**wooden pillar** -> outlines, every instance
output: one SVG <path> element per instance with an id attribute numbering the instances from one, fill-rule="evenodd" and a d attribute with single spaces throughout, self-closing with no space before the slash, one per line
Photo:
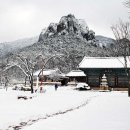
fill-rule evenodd
<path id="1" fill-rule="evenodd" d="M 99 74 L 99 85 L 100 87 L 101 76 Z"/>
<path id="2" fill-rule="evenodd" d="M 118 75 L 117 77 L 117 88 L 118 86 Z"/>
<path id="3" fill-rule="evenodd" d="M 115 87 L 118 87 L 118 76 L 116 74 L 115 79 Z"/>
<path id="4" fill-rule="evenodd" d="M 114 87 L 116 87 L 117 82 L 116 77 L 115 75 L 114 80 L 115 84 Z"/>
<path id="5" fill-rule="evenodd" d="M 88 85 L 89 80 L 88 82 L 88 75 L 86 75 L 86 82 Z"/>

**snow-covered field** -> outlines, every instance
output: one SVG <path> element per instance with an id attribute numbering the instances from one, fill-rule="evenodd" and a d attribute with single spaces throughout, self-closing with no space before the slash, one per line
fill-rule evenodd
<path id="1" fill-rule="evenodd" d="M 87 91 L 79 91 L 75 90 L 71 87 L 59 87 L 57 91 L 54 90 L 54 86 L 45 86 L 47 92 L 43 93 L 39 93 L 31 95 L 30 92 L 17 91 L 9 89 L 6 93 L 6 89 L 0 89 L 0 130 L 13 129 L 19 128 L 22 126 L 22 130 L 130 130 L 130 124 L 129 126 L 130 118 L 130 98 L 126 92 L 109 92 Z M 25 100 L 16 98 L 20 95 L 32 96 L 34 98 Z"/>

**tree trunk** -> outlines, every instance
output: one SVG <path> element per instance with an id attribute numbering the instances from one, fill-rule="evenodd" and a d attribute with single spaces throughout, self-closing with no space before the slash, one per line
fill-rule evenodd
<path id="1" fill-rule="evenodd" d="M 26 88 L 27 79 L 27 75 L 25 78 L 25 86 Z"/>
<path id="2" fill-rule="evenodd" d="M 128 73 L 128 97 L 130 97 L 130 78 L 129 69 L 127 75 Z"/>
<path id="3" fill-rule="evenodd" d="M 36 87 L 37 90 L 39 86 L 39 76 L 37 76 Z"/>
<path id="4" fill-rule="evenodd" d="M 33 86 L 33 77 L 31 75 L 30 79 L 30 83 L 31 87 L 30 85 L 31 89 L 31 93 L 34 93 Z"/>
<path id="5" fill-rule="evenodd" d="M 128 97 L 130 97 L 130 73 L 128 76 Z"/>

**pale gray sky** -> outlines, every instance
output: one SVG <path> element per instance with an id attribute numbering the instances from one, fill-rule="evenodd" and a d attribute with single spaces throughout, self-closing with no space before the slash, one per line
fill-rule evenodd
<path id="1" fill-rule="evenodd" d="M 0 0 L 0 42 L 11 41 L 28 37 L 39 35 L 41 31 L 44 27 L 46 27 L 52 22 L 59 22 L 60 18 L 70 13 L 75 15 L 76 18 L 81 19 L 85 19 L 86 23 L 88 24 L 89 28 L 95 31 L 96 35 L 102 35 L 110 37 L 114 37 L 111 31 L 110 26 L 118 21 L 119 18 L 129 21 L 128 17 L 129 17 L 128 11 L 130 10 L 125 7 L 124 8 L 123 1 L 125 0 Z"/>

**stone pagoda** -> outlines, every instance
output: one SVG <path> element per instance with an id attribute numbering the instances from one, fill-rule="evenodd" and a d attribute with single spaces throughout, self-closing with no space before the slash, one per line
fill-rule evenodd
<path id="1" fill-rule="evenodd" d="M 105 91 L 103 90 L 108 91 L 108 87 L 107 78 L 105 74 L 104 74 L 101 79 L 100 88 L 100 90 L 102 90 Z"/>

